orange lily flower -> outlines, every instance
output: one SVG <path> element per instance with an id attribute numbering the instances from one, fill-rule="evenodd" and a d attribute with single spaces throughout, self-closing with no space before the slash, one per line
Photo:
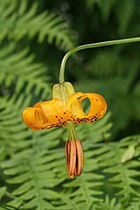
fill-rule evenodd
<path id="1" fill-rule="evenodd" d="M 103 117 L 107 109 L 107 105 L 105 99 L 100 95 L 96 93 L 87 93 L 79 92 L 75 93 L 73 86 L 67 82 L 62 83 L 64 84 L 58 84 L 54 85 L 53 90 L 53 99 L 44 102 L 40 102 L 31 107 L 26 108 L 23 112 L 23 119 L 26 125 L 34 130 L 47 129 L 54 127 L 63 126 L 67 126 L 69 135 L 69 142 L 68 140 L 65 147 L 66 159 L 66 164 L 68 173 L 71 178 L 75 176 L 80 176 L 82 172 L 84 163 L 84 157 L 83 152 L 82 145 L 80 141 L 77 137 L 74 127 L 74 124 L 78 124 L 82 122 L 86 122 L 90 123 L 94 122 Z M 87 98 L 90 103 L 90 108 L 88 113 L 86 114 L 83 109 L 82 105 L 82 101 Z"/>
<path id="2" fill-rule="evenodd" d="M 99 119 L 104 115 L 107 109 L 107 105 L 105 100 L 101 95 L 94 93 L 88 93 L 76 92 L 78 93 L 74 93 L 67 98 L 67 102 L 62 101 L 60 98 L 54 98 L 48 101 L 42 102 L 40 102 L 36 104 L 32 107 L 26 108 L 23 112 L 23 119 L 26 124 L 28 127 L 34 129 L 32 130 L 48 129 L 54 127 L 62 126 L 66 126 L 68 122 L 72 122 L 76 124 L 77 124 L 84 121 L 85 122 L 91 123 L 98 120 Z M 88 114 L 84 113 L 84 111 L 82 107 L 82 101 L 86 98 L 88 98 L 90 102 L 90 109 Z"/>

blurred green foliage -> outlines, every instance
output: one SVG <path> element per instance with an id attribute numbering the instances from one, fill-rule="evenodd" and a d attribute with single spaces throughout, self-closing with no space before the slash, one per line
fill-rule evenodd
<path id="1" fill-rule="evenodd" d="M 71 58 L 66 67 L 66 79 L 74 84 L 76 91 L 90 92 L 98 92 L 106 98 L 108 105 L 108 112 L 104 118 L 92 125 L 82 124 L 76 127 L 79 138 L 82 140 L 85 153 L 85 168 L 82 176 L 73 180 L 69 180 L 65 166 L 64 147 L 67 136 L 65 129 L 53 129 L 46 131 L 33 132 L 24 125 L 21 115 L 24 108 L 51 97 L 51 88 L 53 84 L 58 82 L 59 69 L 61 60 L 65 53 L 77 45 L 121 38 L 136 37 L 140 35 L 139 21 L 140 17 L 140 0 L 134 0 L 70 0 L 49 1 L 43 0 L 26 0 L 22 1 L 14 0 L 0 0 L 0 172 L 0 210 L 6 209 L 47 210 L 57 209 L 66 210 L 125 210 L 140 210 L 140 138 L 139 134 L 140 120 L 140 61 L 140 44 L 138 43 L 82 51 Z M 133 153 L 131 158 L 123 162 L 122 159 L 133 146 Z"/>

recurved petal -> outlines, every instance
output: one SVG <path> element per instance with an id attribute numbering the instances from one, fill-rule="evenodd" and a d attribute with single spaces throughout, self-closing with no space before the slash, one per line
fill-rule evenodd
<path id="1" fill-rule="evenodd" d="M 53 126 L 51 127 L 66 125 L 67 123 L 67 121 L 71 121 L 72 119 L 72 114 L 70 110 L 68 110 L 67 106 L 59 99 L 57 98 L 55 98 L 49 101 L 42 102 L 34 106 L 39 106 L 44 114 L 49 123 Z"/>
<path id="2" fill-rule="evenodd" d="M 90 107 L 89 112 L 86 116 L 87 120 L 87 122 L 92 122 L 96 121 L 102 117 L 103 117 L 107 110 L 107 104 L 105 100 L 100 94 L 94 93 L 85 93 L 84 96 L 83 95 L 80 99 L 80 103 L 81 102 L 86 98 L 88 98 L 90 102 Z"/>
<path id="3" fill-rule="evenodd" d="M 68 108 L 71 109 L 72 112 L 74 116 L 74 122 L 76 123 L 80 123 L 81 121 L 90 122 L 88 123 L 96 121 L 102 117 L 106 112 L 107 108 L 107 104 L 105 100 L 101 95 L 94 93 L 85 93 L 79 92 L 74 94 L 69 98 L 68 103 Z M 88 114 L 84 113 L 82 106 L 82 101 L 87 98 L 88 98 L 90 102 L 90 108 Z"/>
<path id="4" fill-rule="evenodd" d="M 22 116 L 25 123 L 28 127 L 33 129 L 34 130 L 38 130 L 46 128 L 50 128 L 50 124 L 48 123 L 46 118 L 40 108 L 36 107 L 28 107 L 30 108 L 26 108 L 23 112 Z"/>
<path id="5" fill-rule="evenodd" d="M 24 121 L 28 127 L 33 129 L 36 130 L 42 129 L 46 128 L 46 129 L 59 126 L 66 126 L 68 121 L 72 121 L 73 117 L 71 110 L 68 110 L 67 106 L 59 99 L 58 98 L 54 98 L 54 99 L 48 101 L 42 102 L 40 102 L 36 104 L 32 107 L 26 108 L 23 112 L 22 116 Z"/>
<path id="6" fill-rule="evenodd" d="M 81 103 L 79 99 L 84 96 L 84 93 L 80 92 L 76 92 L 78 93 L 75 93 L 69 97 L 67 104 L 68 109 L 70 109 L 75 117 L 79 117 L 82 118 L 85 114 L 83 111 L 83 109 Z"/>

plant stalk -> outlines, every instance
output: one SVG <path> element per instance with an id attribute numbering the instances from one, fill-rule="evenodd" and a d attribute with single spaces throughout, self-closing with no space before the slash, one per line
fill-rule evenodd
<path id="1" fill-rule="evenodd" d="M 64 76 L 66 63 L 69 57 L 73 54 L 77 52 L 82 50 L 87 49 L 102 47 L 116 45 L 125 44 L 137 42 L 140 42 L 140 37 L 136 37 L 134 38 L 123 39 L 115 40 L 107 41 L 95 43 L 87 44 L 78 46 L 67 52 L 63 58 L 61 63 L 59 77 L 59 83 L 63 83 L 64 81 Z"/>

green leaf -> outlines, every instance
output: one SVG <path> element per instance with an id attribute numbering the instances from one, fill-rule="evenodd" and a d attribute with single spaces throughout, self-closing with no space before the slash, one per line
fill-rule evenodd
<path id="1" fill-rule="evenodd" d="M 129 145 L 129 146 L 122 156 L 121 161 L 123 163 L 127 162 L 127 161 L 132 159 L 134 157 L 135 151 L 135 146 L 136 145 L 133 144 Z"/>

